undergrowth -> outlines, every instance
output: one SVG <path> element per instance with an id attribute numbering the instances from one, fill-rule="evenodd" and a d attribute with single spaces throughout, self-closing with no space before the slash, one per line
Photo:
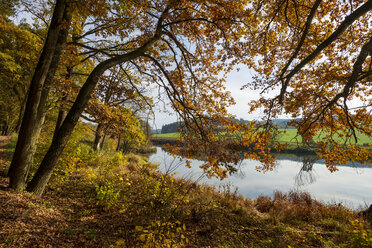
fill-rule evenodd
<path id="1" fill-rule="evenodd" d="M 89 247 L 287 247 L 372 247 L 372 238 L 371 225 L 354 212 L 340 205 L 326 205 L 315 200 L 307 193 L 291 192 L 287 193 L 275 192 L 273 198 L 262 196 L 254 200 L 244 198 L 238 195 L 228 186 L 219 190 L 214 188 L 176 177 L 172 174 L 159 173 L 156 165 L 149 162 L 146 157 L 133 154 L 124 154 L 111 151 L 94 152 L 87 143 L 80 142 L 81 137 L 78 132 L 71 140 L 65 150 L 46 192 L 47 199 L 53 199 L 53 208 L 58 208 L 64 197 L 80 202 L 79 210 L 67 211 L 68 226 L 83 219 L 90 219 L 92 224 L 83 231 L 74 231 L 67 228 L 62 232 L 70 238 L 77 237 L 93 241 Z M 17 247 L 17 242 L 13 240 L 3 247 Z M 39 155 L 47 146 L 47 141 L 38 149 Z M 31 246 L 33 238 L 29 238 L 31 243 L 21 243 Z M 34 162 L 37 163 L 39 159 L 37 155 Z M 64 207 L 61 211 L 65 213 Z"/>

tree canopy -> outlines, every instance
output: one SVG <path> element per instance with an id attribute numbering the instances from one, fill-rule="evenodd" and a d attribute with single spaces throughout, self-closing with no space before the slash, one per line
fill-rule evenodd
<path id="1" fill-rule="evenodd" d="M 9 20 L 8 20 L 0 16 L 0 31 L 2 35 L 0 38 L 0 78 L 1 82 L 0 87 L 2 93 L 0 96 L 0 108 L 1 113 L 0 120 L 4 129 L 2 130 L 4 134 L 8 134 L 19 129 L 20 118 L 22 119 L 23 110 L 31 76 L 41 48 L 41 40 L 34 34 L 23 26 L 23 23 L 16 25 Z"/>
<path id="2" fill-rule="evenodd" d="M 319 155 L 326 159 L 328 165 L 331 170 L 335 170 L 334 164 L 344 164 L 350 161 L 366 161 L 371 156 L 370 148 L 362 147 L 357 137 L 359 132 L 371 137 L 371 74 L 372 38 L 371 34 L 372 1 L 359 1 L 347 3 L 339 1 L 256 1 L 252 4 L 256 10 L 255 14 L 260 21 L 253 40 L 251 49 L 256 55 L 257 61 L 251 66 L 257 71 L 257 76 L 253 82 L 248 83 L 245 87 L 259 89 L 263 92 L 261 99 L 251 104 L 251 110 L 263 107 L 269 120 L 283 114 L 302 119 L 293 121 L 292 125 L 296 127 L 304 140 L 309 141 L 320 134 L 325 134 L 323 140 L 317 144 L 320 149 Z M 275 97 L 271 98 L 263 95 L 278 88 L 281 90 Z"/>

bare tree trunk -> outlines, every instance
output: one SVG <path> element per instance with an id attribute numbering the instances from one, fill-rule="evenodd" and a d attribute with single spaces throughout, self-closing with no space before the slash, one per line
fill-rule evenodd
<path id="1" fill-rule="evenodd" d="M 103 125 L 100 123 L 99 122 L 96 130 L 95 137 L 95 138 L 93 146 L 93 149 L 97 151 L 101 150 L 103 148 L 103 144 L 105 140 L 105 135 L 103 131 L 104 131 Z M 111 85 L 113 82 L 111 81 L 105 94 L 104 104 L 108 103 L 112 95 L 112 90 Z"/>
<path id="2" fill-rule="evenodd" d="M 26 179 L 33 156 L 36 149 L 36 144 L 41 128 L 43 119 L 45 118 L 44 108 L 49 90 L 49 85 L 46 85 L 46 80 L 50 84 L 53 79 L 59 60 L 63 45 L 68 35 L 63 33 L 66 37 L 62 37 L 61 30 L 63 26 L 69 23 L 63 22 L 68 20 L 66 0 L 57 0 L 45 43 L 31 82 L 30 86 L 23 118 L 16 147 L 10 167 L 10 187 L 18 191 L 23 190 L 25 186 Z M 68 24 L 64 33 L 68 33 Z M 57 49 L 58 45 L 60 49 Z M 51 68 L 52 61 L 53 63 Z"/>
<path id="3" fill-rule="evenodd" d="M 102 149 L 104 146 L 105 141 L 106 141 L 107 136 L 108 135 L 104 134 L 102 141 L 100 145 L 100 149 Z"/>
<path id="4" fill-rule="evenodd" d="M 95 135 L 95 141 L 94 139 L 93 149 L 97 151 L 99 151 L 102 147 L 103 142 L 104 138 L 103 127 L 101 124 L 98 124 Z"/>

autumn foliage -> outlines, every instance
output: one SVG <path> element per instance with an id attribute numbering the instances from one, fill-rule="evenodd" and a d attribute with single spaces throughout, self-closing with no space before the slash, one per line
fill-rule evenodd
<path id="1" fill-rule="evenodd" d="M 150 112 L 154 102 L 144 89 L 154 87 L 182 121 L 180 142 L 184 145 L 171 148 L 174 154 L 187 158 L 202 158 L 205 162 L 202 167 L 209 175 L 224 178 L 236 170 L 236 164 L 243 158 L 259 159 L 264 170 L 272 169 L 274 162 L 273 151 L 279 151 L 286 146 L 275 142 L 276 128 L 270 120 L 284 114 L 296 118 L 291 125 L 297 128 L 305 144 L 315 143 L 318 155 L 325 159 L 330 170 L 336 170 L 335 165 L 352 161 L 367 162 L 371 156 L 370 148 L 358 143 L 357 133 L 371 136 L 370 101 L 370 86 L 372 41 L 370 35 L 371 0 L 346 3 L 339 1 L 246 0 L 230 1 L 197 0 L 193 1 L 103 1 L 79 1 L 57 0 L 55 4 L 24 1 L 25 8 L 34 14 L 43 13 L 53 17 L 49 25 L 45 18 L 39 18 L 45 23 L 45 44 L 30 86 L 31 92 L 26 105 L 26 116 L 23 120 L 19 139 L 11 169 L 15 168 L 11 177 L 11 187 L 20 190 L 25 186 L 28 176 L 27 171 L 35 150 L 36 141 L 49 106 L 60 105 L 53 140 L 27 190 L 41 195 L 68 140 L 81 117 L 97 123 L 95 149 L 99 149 L 106 136 L 117 137 L 121 141 L 136 140 L 133 144 L 146 143 L 138 121 L 139 116 Z M 227 110 L 235 102 L 226 88 L 226 77 L 236 66 L 247 67 L 255 71 L 255 79 L 242 87 L 246 89 L 261 90 L 261 99 L 250 102 L 250 112 L 262 108 L 266 116 L 263 122 L 239 123 L 233 121 Z M 318 134 L 322 137 L 320 141 L 313 142 Z"/>
<path id="2" fill-rule="evenodd" d="M 258 24 L 253 30 L 255 34 L 250 47 L 256 60 L 252 62 L 251 66 L 257 73 L 255 80 L 244 87 L 262 90 L 262 95 L 261 99 L 251 104 L 251 111 L 260 108 L 264 108 L 268 120 L 283 114 L 289 115 L 293 118 L 301 118 L 291 124 L 297 129 L 304 141 L 308 142 L 321 135 L 323 140 L 317 144 L 319 150 L 318 155 L 325 159 L 330 170 L 335 170 L 335 164 L 344 164 L 350 161 L 364 162 L 371 158 L 371 146 L 363 147 L 357 138 L 359 132 L 371 137 L 371 119 L 370 114 L 371 98 L 371 53 L 372 49 L 371 30 L 372 1 L 358 1 L 351 3 L 345 3 L 341 1 L 254 1 L 255 16 Z M 273 97 L 268 97 L 267 93 L 279 88 L 281 92 Z"/>
<path id="3" fill-rule="evenodd" d="M 278 140 L 279 129 L 272 120 L 286 116 L 294 119 L 290 124 L 301 137 L 302 143 L 325 160 L 329 171 L 337 170 L 336 165 L 354 162 L 369 163 L 372 158 L 371 144 L 362 144 L 359 135 L 371 137 L 372 73 L 372 0 L 131 0 L 30 0 L 14 1 L 0 0 L 0 135 L 15 134 L 6 148 L 7 138 L 0 138 L 0 243 L 10 247 L 46 246 L 117 247 L 272 247 L 371 247 L 370 208 L 357 214 L 338 204 L 325 205 L 313 199 L 306 193 L 275 193 L 273 198 L 262 196 L 256 200 L 244 199 L 227 186 L 220 190 L 178 178 L 172 172 L 161 173 L 145 157 L 129 153 L 150 147 L 151 123 L 156 105 L 167 103 L 180 122 L 178 145 L 166 146 L 173 155 L 183 159 L 186 166 L 191 167 L 191 159 L 203 160 L 201 167 L 208 176 L 223 179 L 236 172 L 242 159 L 253 159 L 261 162 L 260 171 L 273 170 L 275 163 L 274 153 L 285 149 L 287 144 Z M 227 110 L 236 103 L 228 89 L 227 75 L 237 68 L 248 68 L 255 78 L 241 87 L 248 97 L 255 91 L 260 91 L 260 98 L 243 107 L 249 112 L 261 111 L 264 119 L 240 123 Z M 28 19 L 19 21 L 24 11 Z M 26 190 L 33 194 L 13 192 Z"/>

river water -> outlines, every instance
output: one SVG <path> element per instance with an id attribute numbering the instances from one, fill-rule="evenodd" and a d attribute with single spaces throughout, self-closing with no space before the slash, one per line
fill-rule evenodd
<path id="1" fill-rule="evenodd" d="M 350 208 L 354 209 L 368 205 L 372 203 L 372 168 L 371 164 L 360 164 L 356 163 L 345 166 L 338 166 L 338 171 L 332 173 L 328 171 L 324 163 L 320 160 L 313 156 L 297 157 L 293 155 L 278 155 L 277 160 L 277 164 L 273 170 L 265 173 L 256 171 L 256 166 L 261 165 L 257 161 L 246 159 L 240 164 L 238 172 L 221 181 L 215 178 L 210 179 L 205 176 L 203 172 L 199 167 L 203 161 L 196 160 L 192 160 L 192 168 L 187 168 L 184 161 L 177 159 L 160 147 L 156 147 L 157 152 L 150 156 L 149 160 L 159 164 L 159 169 L 163 172 L 176 173 L 175 177 L 181 177 L 198 181 L 200 183 L 212 185 L 218 188 L 229 186 L 232 191 L 236 191 L 245 197 L 253 199 L 262 195 L 272 197 L 274 192 L 278 190 L 284 193 L 291 191 L 304 191 L 308 192 L 316 199 L 325 203 L 341 203 Z"/>

